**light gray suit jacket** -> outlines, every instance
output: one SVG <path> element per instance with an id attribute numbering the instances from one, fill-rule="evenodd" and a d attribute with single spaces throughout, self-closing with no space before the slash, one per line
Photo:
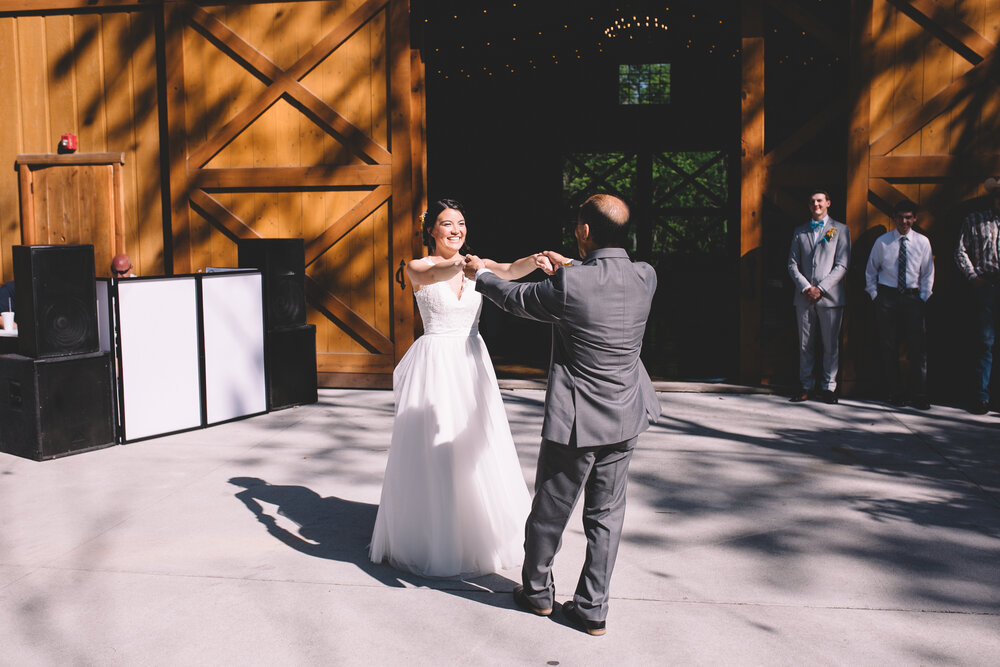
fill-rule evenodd
<path id="1" fill-rule="evenodd" d="M 795 228 L 788 259 L 788 271 L 796 287 L 793 303 L 798 307 L 809 306 L 809 299 L 801 292 L 811 286 L 817 286 L 824 294 L 816 304 L 817 307 L 843 307 L 846 303 L 846 289 L 844 281 L 850 258 L 850 233 L 847 226 L 829 217 L 818 242 L 814 243 L 811 227 L 808 223 Z M 832 238 L 824 240 L 831 232 Z"/>
<path id="2" fill-rule="evenodd" d="M 657 281 L 654 269 L 644 262 L 631 262 L 625 250 L 618 248 L 594 249 L 583 262 L 559 270 L 547 280 L 531 283 L 508 282 L 489 272 L 480 272 L 475 288 L 504 310 L 518 316 L 553 324 L 553 338 L 542 437 L 557 443 L 570 444 L 575 429 L 575 447 L 589 447 L 619 443 L 642 433 L 660 415 L 660 404 L 640 357 L 643 335 Z"/>

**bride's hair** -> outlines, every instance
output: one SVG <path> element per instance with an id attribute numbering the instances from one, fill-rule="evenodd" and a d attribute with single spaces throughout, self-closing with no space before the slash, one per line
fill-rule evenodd
<path id="1" fill-rule="evenodd" d="M 453 209 L 462 214 L 463 218 L 467 217 L 465 208 L 459 201 L 452 199 L 444 198 L 433 202 L 429 206 L 428 210 L 422 214 L 421 218 L 422 226 L 422 239 L 425 246 L 433 253 L 435 250 L 435 241 L 431 235 L 431 231 L 435 225 L 437 217 L 446 209 Z M 464 245 L 460 252 L 465 253 L 470 252 L 467 245 Z"/>

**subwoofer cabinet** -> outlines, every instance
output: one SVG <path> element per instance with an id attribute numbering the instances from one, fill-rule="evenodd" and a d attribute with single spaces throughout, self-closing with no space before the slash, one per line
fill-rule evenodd
<path id="1" fill-rule="evenodd" d="M 0 355 L 0 451 L 35 460 L 42 460 L 105 447 L 116 443 L 112 387 L 112 357 L 106 351 L 80 355 L 37 359 L 18 355 Z"/>
<path id="2" fill-rule="evenodd" d="M 299 405 L 317 402 L 316 328 L 312 325 L 304 325 L 296 328 L 269 331 L 265 333 L 266 363 L 268 394 L 268 410 L 274 410 Z"/>

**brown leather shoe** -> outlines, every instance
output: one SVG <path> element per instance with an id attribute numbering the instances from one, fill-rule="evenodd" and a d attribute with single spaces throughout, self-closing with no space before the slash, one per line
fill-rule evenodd
<path id="1" fill-rule="evenodd" d="M 515 604 L 521 609 L 540 616 L 548 616 L 553 612 L 551 607 L 545 608 L 536 606 L 527 596 L 522 585 L 516 585 L 512 593 Z"/>
<path id="2" fill-rule="evenodd" d="M 603 636 L 606 632 L 606 621 L 592 621 L 585 618 L 580 614 L 577 604 L 571 600 L 562 605 L 563 615 L 572 623 L 591 636 Z"/>
<path id="3" fill-rule="evenodd" d="M 806 402 L 809 398 L 809 393 L 807 390 L 803 390 L 796 394 L 791 397 L 790 402 L 796 403 L 799 402 Z"/>

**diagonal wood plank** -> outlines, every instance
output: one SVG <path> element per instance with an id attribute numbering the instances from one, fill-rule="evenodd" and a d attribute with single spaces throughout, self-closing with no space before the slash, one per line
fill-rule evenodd
<path id="1" fill-rule="evenodd" d="M 877 206 L 885 213 L 889 216 L 892 206 L 899 202 L 910 198 L 894 186 L 887 180 L 883 178 L 871 178 L 869 182 L 869 200 L 871 200 L 873 195 L 885 205 L 880 205 L 877 201 L 873 202 Z"/>
<path id="2" fill-rule="evenodd" d="M 196 188 L 191 193 L 189 197 L 192 206 L 201 212 L 206 219 L 234 242 L 242 238 L 260 238 L 259 234 L 251 228 L 238 216 L 220 202 L 201 189 Z"/>
<path id="3" fill-rule="evenodd" d="M 883 156 L 915 134 L 936 117 L 953 107 L 961 97 L 981 85 L 988 76 L 997 76 L 992 70 L 996 67 L 997 56 L 995 52 L 950 84 L 908 115 L 886 132 L 872 142 L 871 149 L 872 156 Z"/>
<path id="4" fill-rule="evenodd" d="M 338 241 L 391 197 L 391 185 L 385 184 L 378 187 L 356 204 L 321 234 L 306 245 L 305 252 L 305 262 L 308 267 Z"/>
<path id="5" fill-rule="evenodd" d="M 966 23 L 955 17 L 953 7 L 946 7 L 934 0 L 887 0 L 901 12 L 915 21 L 961 55 L 975 64 L 981 59 L 989 56 L 997 46 Z"/>
<path id="6" fill-rule="evenodd" d="M 846 46 L 836 33 L 832 32 L 827 24 L 802 8 L 798 0 L 768 0 L 770 4 L 787 18 L 807 32 L 809 36 L 821 42 L 835 54 L 841 57 L 847 57 Z"/>
<path id="7" fill-rule="evenodd" d="M 303 77 L 373 17 L 384 4 L 384 0 L 369 0 L 326 36 L 286 72 L 216 17 L 200 7 L 192 6 L 188 8 L 192 25 L 231 58 L 270 85 L 213 136 L 189 156 L 189 165 L 201 167 L 247 128 L 283 95 L 310 112 L 310 116 L 325 130 L 340 139 L 366 162 L 381 163 L 391 162 L 391 154 L 298 81 L 291 72 L 300 72 Z"/>
<path id="8" fill-rule="evenodd" d="M 806 144 L 813 139 L 834 122 L 841 119 L 846 115 L 848 108 L 848 103 L 846 99 L 840 99 L 828 105 L 818 114 L 814 116 L 791 135 L 770 151 L 764 156 L 765 166 L 770 167 L 787 159 Z"/>
<path id="9" fill-rule="evenodd" d="M 394 348 L 393 342 L 370 324 L 353 310 L 345 303 L 326 289 L 307 269 L 305 277 L 307 298 L 310 303 L 319 310 L 325 311 L 329 316 L 345 325 L 345 331 L 366 347 L 379 354 L 393 354 Z"/>

